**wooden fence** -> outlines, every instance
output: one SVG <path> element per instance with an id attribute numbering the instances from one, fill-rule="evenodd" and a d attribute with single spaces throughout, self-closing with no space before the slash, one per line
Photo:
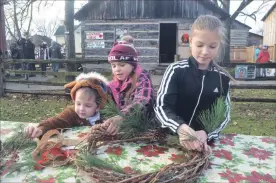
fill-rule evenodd
<path id="1" fill-rule="evenodd" d="M 63 85 L 69 82 L 64 80 L 62 81 L 50 81 L 44 80 L 46 81 L 25 80 L 21 78 L 12 78 L 6 75 L 9 74 L 33 74 L 40 75 L 42 74 L 62 76 L 75 76 L 82 72 L 68 72 L 64 70 L 59 72 L 43 71 L 38 70 L 38 67 L 36 71 L 22 70 L 17 70 L 10 67 L 15 64 L 26 63 L 36 63 L 36 65 L 43 63 L 51 64 L 52 63 L 68 63 L 75 64 L 79 63 L 86 64 L 100 64 L 107 63 L 107 61 L 98 61 L 85 59 L 79 60 L 45 60 L 41 61 L 33 60 L 27 60 L 21 59 L 23 60 L 9 60 L 5 62 L 0 62 L 1 66 L 0 79 L 0 98 L 4 93 L 19 93 L 24 94 L 47 95 L 70 95 L 63 90 Z M 230 88 L 243 89 L 276 89 L 276 85 L 270 86 L 272 85 L 234 85 Z M 235 101 L 258 102 L 276 102 L 276 99 L 264 99 L 260 98 L 258 99 L 250 98 L 249 99 L 243 98 L 234 98 L 231 100 Z M 15 89 L 8 89 L 4 87 L 6 83 L 11 83 L 24 85 L 26 88 L 26 84 L 29 88 L 30 85 L 30 90 L 23 90 L 19 88 Z M 50 87 L 56 86 L 60 88 L 57 90 L 52 89 L 36 90 L 31 90 L 33 85 L 39 86 Z M 154 86 L 156 90 L 160 86 Z M 5 63 L 5 69 L 3 66 Z M 253 64 L 255 63 L 250 63 Z"/>
<path id="2" fill-rule="evenodd" d="M 246 62 L 247 58 L 247 52 L 246 47 L 231 47 L 230 50 L 230 58 L 231 62 L 236 63 L 241 63 Z"/>
<path id="3" fill-rule="evenodd" d="M 68 82 L 64 79 L 68 76 L 74 77 L 82 72 L 69 72 L 63 69 L 58 72 L 51 72 L 52 68 L 48 67 L 46 71 L 41 71 L 41 64 L 51 64 L 55 63 L 64 64 L 87 64 L 98 65 L 104 63 L 109 63 L 106 61 L 102 61 L 87 59 L 76 59 L 72 60 L 62 59 L 40 60 L 41 61 L 35 60 L 22 59 L 14 60 L 8 60 L 4 61 L 0 58 L 1 69 L 0 76 L 0 98 L 5 92 L 28 93 L 26 90 L 20 90 L 20 88 L 15 90 L 9 90 L 5 88 L 6 83 L 22 84 L 30 86 L 34 85 L 55 86 L 62 86 Z M 53 81 L 47 81 L 47 79 L 43 79 L 43 81 L 34 80 L 30 77 L 25 77 L 30 75 L 45 76 L 45 75 L 54 76 L 58 78 L 62 78 L 62 80 Z M 22 68 L 22 64 L 36 64 L 36 70 L 34 71 L 29 70 Z M 94 71 L 105 72 L 101 67 L 100 69 L 94 69 Z M 20 69 L 15 69 L 15 64 L 19 64 Z M 93 70 L 85 70 L 84 68 L 84 72 L 91 71 Z M 54 80 L 56 78 L 50 77 Z"/>
<path id="4" fill-rule="evenodd" d="M 268 47 L 268 51 L 270 54 L 270 60 L 276 61 L 276 44 L 272 45 L 274 46 L 270 46 Z"/>
<path id="5" fill-rule="evenodd" d="M 258 47 L 256 46 L 252 46 L 248 47 L 231 47 L 230 55 L 231 59 L 230 57 L 232 63 L 255 63 L 256 60 L 255 55 L 255 49 Z M 276 43 L 275 45 L 269 46 L 268 47 L 268 51 L 270 55 L 270 61 L 276 62 Z"/>

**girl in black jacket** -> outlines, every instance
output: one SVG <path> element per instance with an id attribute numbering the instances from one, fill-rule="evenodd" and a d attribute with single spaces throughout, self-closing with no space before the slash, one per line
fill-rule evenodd
<path id="1" fill-rule="evenodd" d="M 197 18 L 192 27 L 192 33 L 190 41 L 191 56 L 186 60 L 177 62 L 169 65 L 164 75 L 159 89 L 157 95 L 157 99 L 155 107 L 155 113 L 158 120 L 163 128 L 168 128 L 173 132 L 178 134 L 181 145 L 190 150 L 196 150 L 201 151 L 207 148 L 207 143 L 219 137 L 219 133 L 225 128 L 230 119 L 230 98 L 229 94 L 230 78 L 233 79 L 226 71 L 217 65 L 214 61 L 221 51 L 225 34 L 223 23 L 216 17 L 208 15 Z M 201 111 L 211 108 L 212 104 L 222 95 L 225 99 L 226 109 L 225 114 L 225 118 L 217 129 L 213 131 L 208 131 L 204 129 L 198 120 L 198 116 Z M 192 140 L 187 138 L 187 134 L 195 136 L 199 140 Z"/>

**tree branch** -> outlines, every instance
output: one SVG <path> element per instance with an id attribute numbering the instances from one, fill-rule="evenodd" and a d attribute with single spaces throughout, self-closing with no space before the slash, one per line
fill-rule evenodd
<path id="1" fill-rule="evenodd" d="M 17 12 L 17 7 L 16 0 L 13 0 L 13 4 L 14 16 L 13 18 L 15 27 L 16 27 L 17 35 L 20 39 L 22 37 L 21 34 L 20 29 L 18 24 L 18 20 L 16 12 Z"/>
<path id="2" fill-rule="evenodd" d="M 262 4 L 259 6 L 258 5 L 258 9 L 250 13 L 243 12 L 241 11 L 236 13 L 238 13 L 242 15 L 240 16 L 245 16 L 245 20 L 246 20 L 248 16 L 249 18 L 253 19 L 256 23 L 257 19 L 256 14 L 261 11 L 261 10 L 267 6 L 267 3 L 271 1 L 272 0 L 263 0 Z"/>
<path id="3" fill-rule="evenodd" d="M 230 16 L 231 21 L 235 20 L 240 13 L 241 13 L 243 9 L 251 3 L 254 1 L 252 0 L 243 0 L 243 1 L 238 8 L 232 15 L 231 18 Z"/>
<path id="4" fill-rule="evenodd" d="M 6 15 L 4 15 L 6 24 L 5 25 L 6 29 L 7 28 L 9 34 L 16 40 L 17 40 L 16 36 L 12 33 L 9 22 L 8 21 Z"/>
<path id="5" fill-rule="evenodd" d="M 30 30 L 31 24 L 33 17 L 33 2 L 31 5 L 31 12 L 29 21 L 28 28 L 26 32 L 26 33 L 29 37 L 30 33 Z"/>
<path id="6" fill-rule="evenodd" d="M 46 7 L 48 2 L 48 0 L 44 1 L 45 3 L 44 2 L 44 7 Z"/>
<path id="7" fill-rule="evenodd" d="M 245 16 L 245 21 L 248 17 L 254 20 L 256 23 L 257 19 L 256 21 L 256 15 L 251 13 L 252 14 L 243 13 L 245 12 L 240 12 L 241 15 L 239 16 Z"/>
<path id="8" fill-rule="evenodd" d="M 40 0 L 38 7 L 38 13 L 40 10 L 40 6 L 42 2 L 42 0 Z"/>

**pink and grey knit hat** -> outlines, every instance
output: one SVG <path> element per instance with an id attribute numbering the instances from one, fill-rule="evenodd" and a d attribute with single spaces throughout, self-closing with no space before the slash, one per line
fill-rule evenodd
<path id="1" fill-rule="evenodd" d="M 119 43 L 115 43 L 113 48 L 111 50 L 108 56 L 108 61 L 109 63 L 116 62 L 125 62 L 130 64 L 134 66 L 135 67 L 137 66 L 138 58 L 137 53 L 133 45 L 134 44 L 132 44 L 125 42 L 117 42 Z"/>

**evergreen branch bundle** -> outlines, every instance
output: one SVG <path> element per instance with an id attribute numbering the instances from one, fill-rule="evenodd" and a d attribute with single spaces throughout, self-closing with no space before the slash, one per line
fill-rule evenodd
<path id="1" fill-rule="evenodd" d="M 128 114 L 123 116 L 124 120 L 120 125 L 120 127 L 119 131 L 124 133 L 123 139 L 126 139 L 136 137 L 138 135 L 147 131 L 151 128 L 151 122 L 148 116 L 143 110 L 141 106 L 137 104 L 133 107 L 131 112 Z"/>
<path id="2" fill-rule="evenodd" d="M 211 132 L 215 130 L 221 123 L 225 118 L 226 105 L 224 101 L 224 97 L 219 97 L 212 106 L 210 110 L 206 110 L 201 112 L 199 115 L 198 119 L 203 127 L 206 131 Z"/>
<path id="3" fill-rule="evenodd" d="M 36 146 L 36 142 L 26 136 L 24 130 L 24 125 L 21 125 L 17 128 L 19 128 L 19 132 L 16 133 L 7 139 L 1 144 L 2 146 L 0 152 L 0 159 L 1 163 L 0 172 L 5 168 L 3 163 L 5 159 L 6 158 L 10 155 L 17 152 L 18 151 L 23 149 L 27 152 L 28 152 L 35 148 Z M 16 163 L 10 167 L 10 173 L 15 172 L 13 171 L 18 171 L 23 167 L 33 168 L 33 166 L 37 163 L 33 160 L 32 159 L 31 155 L 30 157 L 23 161 L 24 162 Z M 31 154 L 30 153 L 26 153 L 29 154 Z"/>
<path id="4" fill-rule="evenodd" d="M 101 112 L 104 118 L 106 119 L 119 115 L 121 115 L 119 116 L 123 115 L 119 109 L 118 109 L 116 105 L 112 100 L 113 99 L 109 99 L 107 103 L 105 104 L 104 109 L 101 110 Z"/>
<path id="5" fill-rule="evenodd" d="M 107 102 L 102 112 L 104 118 L 108 118 L 116 116 L 120 116 L 124 119 L 120 125 L 119 132 L 123 134 L 123 139 L 132 138 L 136 136 L 141 133 L 145 132 L 150 129 L 154 128 L 154 124 L 153 123 L 149 118 L 145 111 L 143 110 L 141 105 L 137 104 L 133 106 L 131 111 L 127 114 L 123 114 L 117 107 L 115 103 L 113 101 L 109 100 L 108 104 Z"/>
<path id="6" fill-rule="evenodd" d="M 35 161 L 31 155 L 31 153 L 27 155 L 27 158 L 19 162 L 17 162 L 9 168 L 9 173 L 18 172 L 19 172 L 21 168 L 26 167 L 26 169 L 32 171 L 30 170 L 34 170 L 34 168 L 37 164 L 38 165 L 36 161 Z"/>

